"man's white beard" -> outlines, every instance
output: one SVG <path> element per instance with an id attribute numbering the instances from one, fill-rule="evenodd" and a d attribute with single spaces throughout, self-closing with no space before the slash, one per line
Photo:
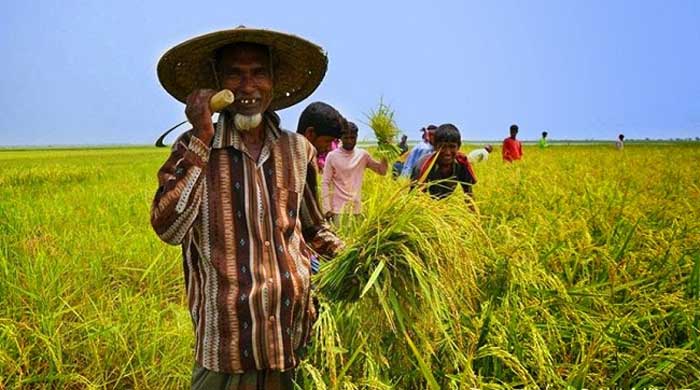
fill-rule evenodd
<path id="1" fill-rule="evenodd" d="M 241 131 L 248 131 L 259 126 L 262 121 L 262 114 L 258 113 L 253 115 L 243 115 L 238 113 L 234 115 L 234 124 L 236 128 Z"/>

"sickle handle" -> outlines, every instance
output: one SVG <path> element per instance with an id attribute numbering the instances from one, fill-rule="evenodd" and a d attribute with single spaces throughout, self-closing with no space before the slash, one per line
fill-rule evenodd
<path id="1" fill-rule="evenodd" d="M 223 89 L 211 97 L 210 102 L 210 108 L 212 112 L 217 112 L 223 109 L 234 102 L 235 98 L 233 92 L 227 89 Z"/>

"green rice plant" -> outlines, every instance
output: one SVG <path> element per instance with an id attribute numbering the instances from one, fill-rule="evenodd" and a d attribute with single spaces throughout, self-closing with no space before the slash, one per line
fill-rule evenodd
<path id="1" fill-rule="evenodd" d="M 398 157 L 401 152 L 397 145 L 397 137 L 400 131 L 395 123 L 393 110 L 387 105 L 380 100 L 378 107 L 366 114 L 368 124 L 374 132 L 378 145 L 376 152 L 380 156 L 385 157 L 388 161 L 392 161 Z"/>
<path id="2" fill-rule="evenodd" d="M 322 305 L 307 356 L 298 369 L 299 387 L 307 389 L 451 389 L 566 388 L 700 388 L 700 188 L 700 148 L 696 145 L 629 145 L 622 154 L 605 145 L 554 146 L 544 151 L 525 146 L 525 159 L 516 164 L 503 164 L 495 158 L 474 166 L 479 182 L 474 188 L 475 212 L 469 210 L 461 193 L 439 202 L 416 190 L 409 192 L 407 182 L 371 175 L 364 181 L 362 217 L 342 217 L 337 228 L 349 251 L 325 264 L 314 283 Z M 189 384 L 193 355 L 193 330 L 186 306 L 179 249 L 163 245 L 151 230 L 147 214 L 156 184 L 155 173 L 168 152 L 150 148 L 0 151 L 0 318 L 0 389 L 108 388 L 125 389 L 186 388 Z"/>

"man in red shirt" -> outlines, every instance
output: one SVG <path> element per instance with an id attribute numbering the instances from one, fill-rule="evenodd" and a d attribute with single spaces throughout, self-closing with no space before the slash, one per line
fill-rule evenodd
<path id="1" fill-rule="evenodd" d="M 522 146 L 521 142 L 515 139 L 517 135 L 519 127 L 514 124 L 510 126 L 510 136 L 503 141 L 502 152 L 503 161 L 510 162 L 521 159 L 523 155 Z"/>

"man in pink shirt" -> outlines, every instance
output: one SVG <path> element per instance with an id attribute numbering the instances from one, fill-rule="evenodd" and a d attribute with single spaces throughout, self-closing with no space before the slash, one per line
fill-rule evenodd
<path id="1" fill-rule="evenodd" d="M 322 206 L 327 218 L 333 218 L 337 215 L 346 212 L 358 215 L 361 211 L 361 190 L 365 169 L 368 168 L 381 175 L 385 175 L 389 164 L 385 158 L 380 162 L 373 159 L 365 149 L 355 148 L 358 134 L 358 127 L 353 123 L 348 121 L 348 125 L 343 131 L 341 136 L 342 146 L 328 154 L 323 172 L 321 189 L 322 193 Z"/>

